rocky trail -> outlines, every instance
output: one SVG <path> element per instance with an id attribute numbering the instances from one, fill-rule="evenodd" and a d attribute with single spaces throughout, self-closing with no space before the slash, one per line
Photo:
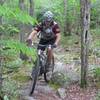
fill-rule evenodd
<path id="1" fill-rule="evenodd" d="M 29 96 L 30 89 L 30 85 L 32 84 L 27 84 L 22 91 L 20 98 L 20 100 L 56 100 L 54 99 L 59 100 L 96 100 L 95 97 L 97 92 L 96 88 L 92 87 L 88 87 L 87 89 L 83 90 L 80 88 L 78 84 L 72 84 L 67 88 L 60 88 L 57 90 L 54 89 L 44 82 L 38 81 L 37 84 L 37 86 L 36 86 L 34 94 L 31 96 Z"/>
<path id="2" fill-rule="evenodd" d="M 80 61 L 78 60 L 74 60 L 74 62 L 71 58 L 70 61 L 70 63 L 66 63 L 63 61 L 61 61 L 62 58 L 66 60 L 67 59 L 69 60 L 69 58 L 67 58 L 65 56 L 70 54 L 68 50 L 66 54 L 64 50 L 65 49 L 59 48 L 60 49 L 56 50 L 55 55 L 55 59 L 56 59 L 54 72 L 57 72 L 62 71 L 62 73 L 68 73 L 64 75 L 66 75 L 70 78 L 70 82 L 69 80 L 63 84 L 65 86 L 62 86 L 56 89 L 49 84 L 48 84 L 44 81 L 43 76 L 40 77 L 37 82 L 34 94 L 31 96 L 29 96 L 30 88 L 32 81 L 31 79 L 29 82 L 24 83 L 23 87 L 20 90 L 20 100 L 96 100 L 96 96 L 98 91 L 95 86 L 94 84 L 91 84 L 85 89 L 80 88 L 80 84 L 79 86 L 80 80 L 79 82 L 80 78 Z M 61 54 L 59 53 L 62 52 Z M 77 53 L 77 50 L 76 51 Z"/>

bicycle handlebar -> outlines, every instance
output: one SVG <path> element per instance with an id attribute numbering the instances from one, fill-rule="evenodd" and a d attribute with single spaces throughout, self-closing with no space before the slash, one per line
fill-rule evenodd
<path id="1" fill-rule="evenodd" d="M 38 46 L 50 48 L 56 48 L 56 45 L 49 45 L 51 44 L 47 45 L 38 44 Z"/>
<path id="2" fill-rule="evenodd" d="M 51 44 L 44 45 L 36 43 L 31 44 L 34 45 L 36 45 L 41 47 L 52 48 L 56 48 L 56 45 L 55 44 L 51 45 Z"/>

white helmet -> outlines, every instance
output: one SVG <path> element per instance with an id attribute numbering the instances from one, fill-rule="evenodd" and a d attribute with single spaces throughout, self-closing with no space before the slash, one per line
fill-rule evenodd
<path id="1" fill-rule="evenodd" d="M 43 16 L 44 18 L 44 20 L 48 21 L 52 21 L 54 16 L 52 12 L 50 11 L 46 11 L 48 12 L 45 12 Z"/>

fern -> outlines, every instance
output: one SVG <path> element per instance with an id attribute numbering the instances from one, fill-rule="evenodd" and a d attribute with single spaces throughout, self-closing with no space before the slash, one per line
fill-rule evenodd
<path id="1" fill-rule="evenodd" d="M 0 4 L 0 16 L 2 16 L 11 20 L 13 20 L 13 19 L 22 23 L 26 24 L 30 24 L 34 25 L 34 23 L 38 23 L 36 19 L 34 18 L 33 18 L 26 13 L 22 11 L 18 8 L 10 8 L 6 6 L 3 5 L 2 7 Z"/>
<path id="2" fill-rule="evenodd" d="M 9 24 L 3 24 L 5 25 L 0 25 L 0 33 L 6 35 L 10 36 L 9 35 L 11 36 L 15 34 L 15 33 L 19 33 L 19 29 L 18 28 L 13 26 Z"/>
<path id="3" fill-rule="evenodd" d="M 96 79 L 97 77 L 100 81 L 100 68 L 95 68 L 94 71 L 94 75 Z"/>
<path id="4" fill-rule="evenodd" d="M 36 59 L 36 49 L 35 48 L 31 48 L 26 45 L 26 44 L 18 42 L 19 41 L 9 40 L 1 40 L 0 43 L 1 48 L 0 49 L 1 55 L 4 56 L 4 52 L 7 52 L 7 48 L 6 50 L 7 47 L 9 51 L 9 49 L 12 50 L 13 50 L 17 52 L 18 53 L 21 51 L 25 54 L 30 57 L 34 60 Z M 12 53 L 11 52 L 11 54 L 12 54 Z M 9 54 L 9 56 L 10 56 L 10 55 Z"/>

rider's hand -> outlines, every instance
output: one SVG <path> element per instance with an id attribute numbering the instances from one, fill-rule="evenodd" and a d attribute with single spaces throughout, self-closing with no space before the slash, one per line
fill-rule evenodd
<path id="1" fill-rule="evenodd" d="M 31 46 L 32 44 L 32 40 L 30 39 L 28 39 L 26 40 L 27 46 Z"/>
<path id="2" fill-rule="evenodd" d="M 55 49 L 57 46 L 56 42 L 53 46 Z"/>

